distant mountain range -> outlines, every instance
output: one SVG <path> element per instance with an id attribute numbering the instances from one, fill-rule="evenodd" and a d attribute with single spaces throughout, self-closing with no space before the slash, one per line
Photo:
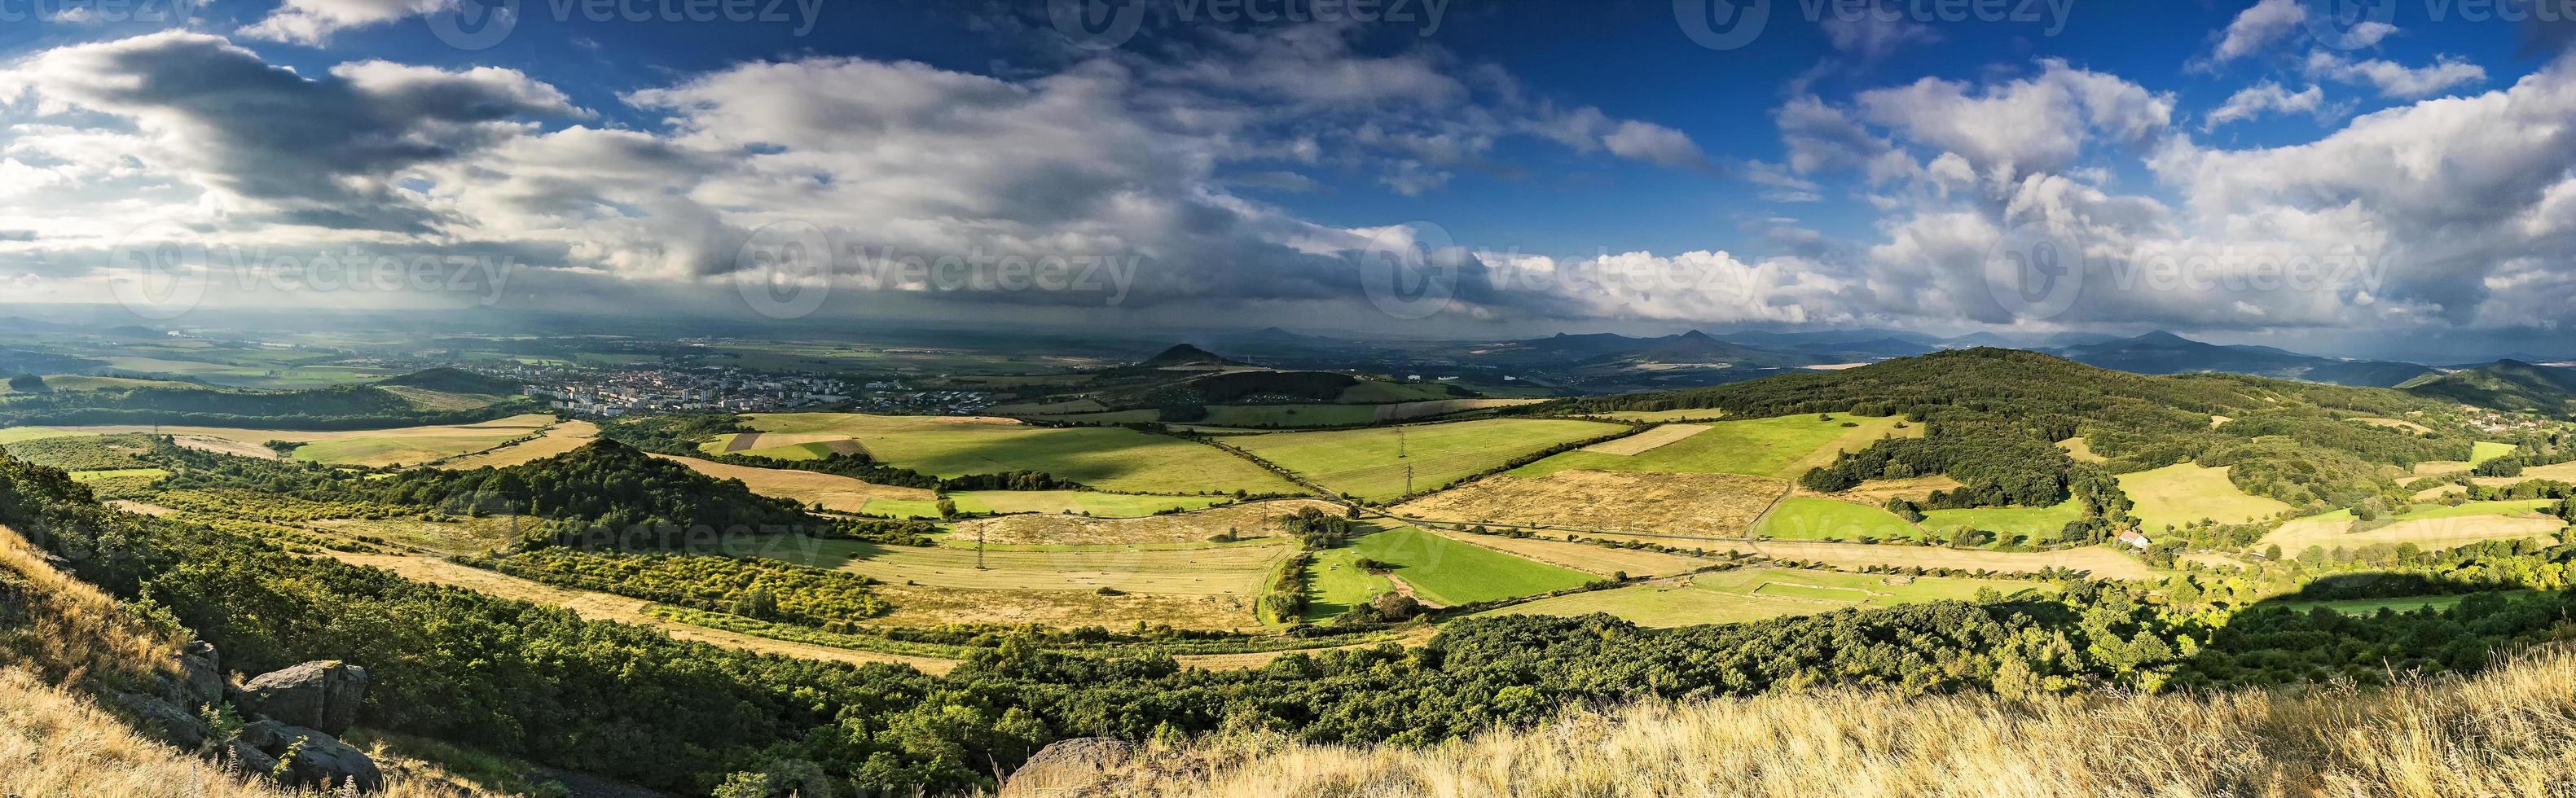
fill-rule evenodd
<path id="1" fill-rule="evenodd" d="M 2307 355 L 2267 346 L 2209 344 L 2158 330 L 2132 338 L 2114 339 L 2040 350 L 2094 366 L 2144 374 L 2171 374 L 2201 372 L 2237 373 L 2351 386 L 2391 387 L 2437 372 L 2430 367 L 2412 363 L 2346 360 Z"/>
<path id="2" fill-rule="evenodd" d="M 2576 370 L 2535 364 L 2528 358 L 2509 358 L 2492 363 L 2439 368 L 2411 362 L 2324 357 L 2269 346 L 2212 344 L 2159 330 L 2130 338 L 2096 333 L 2015 334 L 1982 332 L 1946 338 L 1913 332 L 1874 328 L 1791 332 L 1740 330 L 1715 333 L 1697 330 L 1667 336 L 1632 336 L 1608 333 L 1568 334 L 1517 340 L 1377 344 L 1269 329 L 1225 336 L 1225 343 L 1247 349 L 1298 353 L 1312 359 L 1373 346 L 1399 348 L 1403 361 L 1437 369 L 1446 366 L 1488 368 L 1540 378 L 1571 390 L 1588 393 L 1713 385 L 1800 370 L 1864 363 L 1954 349 L 1990 347 L 2038 351 L 2098 367 L 2143 374 L 2232 373 L 2358 387 L 2403 387 L 2416 393 L 2488 406 L 2576 415 Z"/>

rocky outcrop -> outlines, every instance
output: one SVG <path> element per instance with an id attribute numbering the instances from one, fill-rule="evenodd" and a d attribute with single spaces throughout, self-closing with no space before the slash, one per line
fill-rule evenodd
<path id="1" fill-rule="evenodd" d="M 159 698 L 184 708 L 192 709 L 224 702 L 226 685 L 218 653 L 212 644 L 196 640 L 182 649 L 176 674 L 163 675 Z"/>
<path id="2" fill-rule="evenodd" d="M 245 682 L 234 694 L 235 705 L 246 714 L 262 715 L 288 725 L 306 727 L 331 735 L 344 734 L 356 721 L 369 680 L 364 668 L 334 660 L 309 662 L 264 674 Z"/>
<path id="3" fill-rule="evenodd" d="M 1136 756 L 1136 748 L 1133 744 L 1110 738 L 1077 738 L 1059 741 L 1045 746 L 1009 777 L 1000 794 L 1009 798 L 1036 798 L 1040 796 L 1088 796 L 1102 782 L 1107 774 L 1124 769 Z"/>
<path id="4" fill-rule="evenodd" d="M 283 761 L 287 783 L 300 786 L 330 788 L 353 783 L 363 792 L 381 789 L 384 777 L 376 764 L 363 753 L 322 731 L 267 719 L 245 725 L 232 743 L 232 750 L 246 770 L 263 761 L 270 763 L 267 772 L 276 772 L 279 763 Z"/>
<path id="5" fill-rule="evenodd" d="M 139 693 L 116 692 L 108 696 L 114 704 L 152 731 L 183 749 L 194 750 L 201 748 L 213 738 L 215 731 L 193 712 L 161 697 Z"/>
<path id="6" fill-rule="evenodd" d="M 139 723 L 182 748 L 208 752 L 248 775 L 278 775 L 288 787 L 333 789 L 353 783 L 361 792 L 381 789 L 385 778 L 370 757 L 337 738 L 355 724 L 370 679 L 364 668 L 337 661 L 308 662 L 257 676 L 237 687 L 227 686 L 217 648 L 200 640 L 183 648 L 173 671 L 162 676 L 156 692 L 111 694 L 113 702 Z M 245 723 L 227 739 L 199 713 L 200 708 L 228 701 Z"/>

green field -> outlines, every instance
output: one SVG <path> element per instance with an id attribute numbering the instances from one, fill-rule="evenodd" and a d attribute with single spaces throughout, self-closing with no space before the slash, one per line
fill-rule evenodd
<path id="1" fill-rule="evenodd" d="M 2229 481 L 2227 467 L 2208 468 L 2187 462 L 2152 470 L 2118 475 L 2122 489 L 2136 505 L 2132 510 L 2149 533 L 2180 526 L 2206 518 L 2225 523 L 2240 523 L 2270 516 L 2290 508 L 2287 504 L 2269 498 L 2246 495 Z"/>
<path id="2" fill-rule="evenodd" d="M 1882 508 L 1835 500 L 1809 497 L 1790 497 L 1777 504 L 1753 532 L 1757 535 L 1782 540 L 1840 540 L 1844 541 L 1916 539 L 1922 536 L 1922 530 Z"/>
<path id="3" fill-rule="evenodd" d="M 1347 552 L 1397 566 L 1392 575 L 1410 585 L 1421 599 L 1448 606 L 1518 597 L 1583 586 L 1596 578 L 1580 572 L 1528 560 L 1430 534 L 1408 527 L 1362 536 L 1336 552 Z"/>
<path id="4" fill-rule="evenodd" d="M 1572 617 L 1602 612 L 1646 626 L 1665 627 L 1751 621 L 1783 616 L 1812 614 L 1846 608 L 1887 606 L 1928 601 L 1972 599 L 1982 587 L 2006 594 L 2046 585 L 2025 581 L 1942 577 L 1895 578 L 1879 575 L 1768 568 L 1748 568 L 1695 575 L 1682 585 L 1649 584 L 1544 599 L 1491 611 L 1489 615 L 1530 614 Z"/>
<path id="5" fill-rule="evenodd" d="M 1189 423 L 1196 425 L 1247 428 L 1277 428 L 1361 426 L 1375 422 L 1379 404 L 1265 404 L 1261 405 L 1207 405 L 1207 417 Z M 1157 422 L 1161 412 L 1151 409 L 1117 411 L 1046 414 L 1029 414 L 1030 418 L 1071 423 L 1100 424 L 1119 424 Z"/>
<path id="6" fill-rule="evenodd" d="M 1857 448 L 1895 430 L 1896 417 L 1870 418 L 1833 414 L 1832 421 L 1806 415 L 1708 423 L 1709 430 L 1633 455 L 1578 451 L 1559 454 L 1512 471 L 1513 475 L 1534 478 L 1569 469 L 1583 469 L 1675 473 L 1728 473 L 1791 478 L 1830 460 L 1830 451 L 1823 458 L 1813 457 L 1829 446 Z"/>
<path id="7" fill-rule="evenodd" d="M 1595 422 L 1558 420 L 1498 419 L 1438 424 L 1331 431 L 1273 433 L 1230 438 L 1226 442 L 1306 477 L 1325 488 L 1369 500 L 1392 499 L 1406 494 L 1406 468 L 1412 468 L 1412 489 L 1425 491 L 1502 466 L 1514 459 L 1552 446 L 1618 432 L 1619 426 Z"/>
<path id="8" fill-rule="evenodd" d="M 1305 613 L 1305 620 L 1316 622 L 1336 617 L 1380 594 L 1394 591 L 1393 583 L 1385 576 L 1368 572 L 1353 564 L 1361 555 L 1353 548 L 1343 547 L 1318 552 L 1307 567 L 1308 601 Z"/>
<path id="9" fill-rule="evenodd" d="M 2082 504 L 2072 498 L 2065 502 L 2046 508 L 2030 508 L 2016 507 L 1933 510 L 1924 512 L 1923 528 L 1945 532 L 1961 525 L 2006 536 L 2024 535 L 2033 543 L 2057 540 L 2067 524 L 2082 518 Z"/>
<path id="10" fill-rule="evenodd" d="M 881 462 L 943 477 L 1021 471 L 1038 471 L 1103 489 L 1152 493 L 1247 492 L 1256 494 L 1301 492 L 1296 486 L 1257 465 L 1213 447 L 1122 428 L 1045 428 L 956 418 L 825 413 L 757 414 L 746 419 L 757 430 L 802 435 L 843 437 L 856 442 Z"/>
<path id="11" fill-rule="evenodd" d="M 492 432 L 483 434 L 437 435 L 401 435 L 354 437 L 312 441 L 296 448 L 290 455 L 296 459 L 327 464 L 380 466 L 395 465 L 420 465 L 433 461 L 488 450 L 513 440 L 533 434 L 536 430 L 517 428 L 495 428 Z"/>
<path id="12" fill-rule="evenodd" d="M 2473 452 L 2469 461 L 2472 466 L 2500 457 L 2512 454 L 2516 448 L 2514 444 L 2481 441 L 2473 443 Z"/>
<path id="13" fill-rule="evenodd" d="M 2435 504 L 2417 505 L 2402 513 L 2389 516 L 2390 521 L 2404 521 L 2424 519 L 2455 518 L 2488 515 L 2508 515 L 2544 511 L 2555 504 L 2555 500 L 2534 500 L 2473 501 L 2454 506 Z"/>
<path id="14" fill-rule="evenodd" d="M 73 435 L 92 434 L 88 433 L 66 431 L 52 428 L 51 427 L 20 427 L 0 428 L 0 445 L 4 445 L 32 440 Z"/>
<path id="15" fill-rule="evenodd" d="M 959 512 L 973 514 L 1012 513 L 1084 513 L 1098 517 L 1143 517 L 1168 509 L 1197 510 L 1230 500 L 1213 496 L 1182 496 L 1123 494 L 1064 490 L 1060 491 L 964 491 L 947 494 Z M 914 500 L 878 498 L 869 500 L 861 510 L 866 514 L 934 519 L 939 517 L 935 500 Z"/>

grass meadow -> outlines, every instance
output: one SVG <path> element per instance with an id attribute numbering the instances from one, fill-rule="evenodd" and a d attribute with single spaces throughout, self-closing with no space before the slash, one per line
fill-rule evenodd
<path id="1" fill-rule="evenodd" d="M 1150 493 L 1248 492 L 1258 494 L 1299 492 L 1295 485 L 1254 464 L 1213 447 L 1122 428 L 1042 428 L 997 419 L 821 413 L 748 415 L 747 422 L 759 430 L 803 437 L 798 446 L 828 446 L 827 440 L 850 440 L 883 463 L 944 477 L 1018 471 L 1039 471 L 1101 489 Z M 767 450 L 755 448 L 742 454 L 766 455 Z"/>
<path id="2" fill-rule="evenodd" d="M 1502 466 L 1515 458 L 1558 445 L 1614 433 L 1620 428 L 1605 423 L 1563 420 L 1497 419 L 1425 425 L 1330 431 L 1272 433 L 1231 438 L 1226 442 L 1303 476 L 1328 489 L 1368 500 L 1390 499 L 1406 494 L 1406 467 L 1412 467 L 1412 487 L 1419 492 Z"/>

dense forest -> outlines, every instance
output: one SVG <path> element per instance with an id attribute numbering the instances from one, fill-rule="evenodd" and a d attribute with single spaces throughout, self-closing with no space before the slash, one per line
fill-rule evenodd
<path id="1" fill-rule="evenodd" d="M 61 472 L 0 456 L 0 520 L 67 559 L 81 576 L 199 632 L 251 672 L 319 658 L 361 662 L 378 676 L 367 700 L 370 723 L 658 787 L 705 790 L 729 773 L 806 766 L 862 786 L 983 786 L 1049 740 L 1092 734 L 1137 739 L 1232 727 L 1282 729 L 1312 741 L 1423 743 L 1550 717 L 1568 701 L 1741 694 L 1831 682 L 1916 691 L 1993 689 L 2007 694 L 2117 686 L 2148 690 L 2336 677 L 2371 683 L 2408 668 L 2439 671 L 2483 666 L 2488 652 L 2563 633 L 2572 600 L 2564 591 L 2471 600 L 2445 611 L 2356 622 L 2331 612 L 2220 606 L 2207 599 L 2170 607 L 2158 592 L 2089 582 L 2063 590 L 1716 626 L 1650 630 L 1603 616 L 1569 619 L 1518 617 L 1453 621 L 1429 645 L 1290 654 L 1258 671 L 1184 671 L 1166 654 L 1068 654 L 1012 644 L 977 653 L 946 678 L 890 666 L 846 667 L 686 644 L 638 627 L 580 621 L 569 612 L 407 581 L 384 572 L 285 553 L 253 538 L 103 509 Z M 2576 547 L 2523 547 L 2475 552 L 2481 587 L 2532 587 L 2576 561 Z M 2441 571 L 2456 582 L 2466 565 Z"/>
<path id="2" fill-rule="evenodd" d="M 713 548 L 728 538 L 791 532 L 819 536 L 860 538 L 904 545 L 921 545 L 936 528 L 926 522 L 829 518 L 809 514 L 795 501 L 759 495 L 738 480 L 718 480 L 612 440 L 595 441 L 575 451 L 514 466 L 456 470 L 416 469 L 370 478 L 355 478 L 315 464 L 260 460 L 197 451 L 158 438 L 147 459 L 172 473 L 155 488 L 162 492 L 226 492 L 337 506 L 411 507 L 464 516 L 529 515 L 561 522 L 545 526 L 530 543 L 625 549 Z"/>
<path id="3" fill-rule="evenodd" d="M 60 391 L 0 396 L 0 426 L 75 425 L 174 425 L 316 430 L 345 430 L 477 423 L 536 410 L 536 406 L 515 400 L 467 410 L 423 410 L 397 394 L 372 385 L 350 385 L 299 391 L 261 392 L 188 387 L 143 387 L 81 391 Z"/>

